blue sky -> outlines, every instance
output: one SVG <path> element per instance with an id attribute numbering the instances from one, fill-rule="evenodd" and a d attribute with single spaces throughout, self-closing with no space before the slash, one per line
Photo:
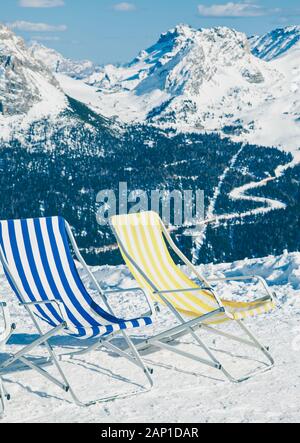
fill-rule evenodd
<path id="1" fill-rule="evenodd" d="M 263 33 L 277 27 L 300 24 L 300 5 L 299 0 L 161 0 L 1 0 L 0 22 L 9 24 L 16 33 L 22 36 L 27 40 L 38 40 L 47 46 L 53 47 L 69 57 L 76 59 L 90 59 L 100 64 L 131 61 L 141 49 L 146 48 L 155 42 L 160 34 L 179 23 L 186 23 L 195 27 L 228 26 L 243 31 L 248 34 Z"/>

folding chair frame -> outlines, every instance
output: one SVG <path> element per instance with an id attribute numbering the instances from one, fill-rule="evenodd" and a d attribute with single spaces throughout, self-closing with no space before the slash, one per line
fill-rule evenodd
<path id="1" fill-rule="evenodd" d="M 4 327 L 3 331 L 0 335 L 0 347 L 6 344 L 13 332 L 15 328 L 15 325 L 11 323 L 10 316 L 10 315 L 7 304 L 4 302 L 0 302 L 0 309 L 2 313 L 4 321 Z M 3 384 L 3 382 L 0 375 L 0 419 L 3 415 L 5 410 L 5 401 L 10 399 L 10 396 L 6 390 Z"/>
<path id="2" fill-rule="evenodd" d="M 39 335 L 37 339 L 9 358 L 0 366 L 0 376 L 18 360 L 26 367 L 33 369 L 66 392 L 70 393 L 74 403 L 80 406 L 90 406 L 98 403 L 111 401 L 120 398 L 126 398 L 144 392 L 149 392 L 153 386 L 152 374 L 153 370 L 145 365 L 136 347 L 125 330 L 115 332 L 106 337 L 99 338 L 96 343 L 83 350 L 71 353 L 67 353 L 57 356 L 48 340 L 52 337 L 67 329 L 72 332 L 74 332 L 71 325 L 69 324 L 64 305 L 57 300 L 47 300 L 39 302 L 26 303 L 10 271 L 1 247 L 0 250 L 1 259 L 6 271 L 17 289 L 19 297 L 21 301 L 20 305 L 24 307 L 29 315 Z M 65 356 L 74 357 L 77 355 L 82 355 L 102 348 L 106 348 L 118 355 L 127 359 L 128 361 L 142 370 L 149 386 L 143 385 L 140 390 L 115 394 L 108 397 L 104 397 L 94 400 L 88 402 L 84 402 L 80 400 L 71 386 L 59 361 Z M 59 309 L 63 323 L 44 334 L 36 317 L 32 311 L 32 308 L 37 305 L 50 305 L 55 304 Z M 106 296 L 81 255 L 70 227 L 65 221 L 67 234 L 76 256 L 86 271 L 91 281 L 95 286 L 100 297 L 111 314 L 114 315 L 112 308 L 109 304 Z M 46 359 L 45 365 L 53 364 L 59 372 L 60 379 L 54 377 L 45 370 L 42 364 L 38 364 L 29 359 L 28 353 L 40 345 L 44 345 L 49 355 L 48 359 Z M 129 349 L 127 353 L 110 343 L 117 334 L 121 334 L 125 340 Z M 150 311 L 143 316 L 152 315 L 155 311 L 152 303 L 145 292 L 139 289 L 136 289 L 144 294 L 149 305 Z M 1 398 L 4 398 L 6 392 L 1 392 Z"/>
<path id="3" fill-rule="evenodd" d="M 178 248 L 161 220 L 160 224 L 164 237 L 171 248 L 181 260 L 203 285 L 203 287 L 197 288 L 188 288 L 180 290 L 176 289 L 172 289 L 165 291 L 160 291 L 143 271 L 129 254 L 112 223 L 111 227 L 122 250 L 125 256 L 150 286 L 154 294 L 160 298 L 163 304 L 167 306 L 171 312 L 179 322 L 180 325 L 148 339 L 137 346 L 137 349 L 142 352 L 147 350 L 151 347 L 155 347 L 167 350 L 176 354 L 201 363 L 221 371 L 228 380 L 233 383 L 240 383 L 269 370 L 273 368 L 275 363 L 269 351 L 269 348 L 261 344 L 259 341 L 241 320 L 236 320 L 232 314 L 227 310 L 222 301 L 211 284 L 223 281 L 245 281 L 256 280 L 261 284 L 263 289 L 266 293 L 266 297 L 255 300 L 255 302 L 271 301 L 275 301 L 276 294 L 272 293 L 265 280 L 259 276 L 251 276 L 215 279 L 206 279 L 200 274 L 196 268 Z M 239 378 L 234 377 L 230 372 L 226 370 L 214 353 L 204 342 L 199 336 L 197 332 L 202 329 L 206 331 L 259 350 L 267 359 L 269 363 L 264 367 L 249 373 Z M 198 289 L 207 291 L 212 294 L 216 301 L 218 309 L 194 319 L 190 321 L 186 321 L 180 313 L 164 295 L 174 293 L 200 291 Z M 228 318 L 236 323 L 248 337 L 247 339 L 224 332 L 220 330 L 204 324 L 205 321 L 212 320 L 223 312 Z M 208 359 L 201 358 L 196 355 L 175 348 L 172 344 L 177 339 L 189 333 L 199 346 L 204 350 L 208 357 Z"/>

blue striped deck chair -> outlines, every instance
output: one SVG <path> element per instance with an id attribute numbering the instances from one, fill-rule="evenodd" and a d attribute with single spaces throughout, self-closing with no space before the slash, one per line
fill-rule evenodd
<path id="1" fill-rule="evenodd" d="M 140 328 L 152 324 L 152 318 L 155 311 L 151 302 L 146 293 L 138 288 L 129 291 L 139 291 L 146 299 L 148 312 L 136 318 L 130 319 L 119 318 L 115 315 L 108 301 L 109 295 L 123 291 L 111 291 L 104 293 L 80 253 L 69 225 L 61 216 L 44 218 L 0 221 L 0 257 L 8 280 L 21 305 L 26 309 L 40 337 L 6 360 L 0 367 L 0 373 L 18 361 L 43 375 L 65 391 L 70 393 L 75 403 L 82 406 L 88 406 L 95 403 L 127 397 L 142 392 L 149 391 L 153 385 L 151 374 L 152 370 L 146 367 L 127 331 L 136 328 Z M 85 354 L 90 351 L 103 348 L 124 357 L 142 370 L 150 386 L 141 386 L 140 391 L 118 394 L 88 402 L 80 401 L 67 379 L 60 362 L 48 340 L 60 332 L 82 340 L 97 339 L 93 345 L 85 343 L 88 347 L 76 352 L 63 354 L 72 357 Z M 55 365 L 60 375 L 60 380 L 52 376 L 42 367 L 29 359 L 28 353 L 40 345 L 44 345 L 50 355 L 50 362 Z M 91 281 L 98 291 L 99 303 L 89 294 L 80 277 L 73 258 L 72 249 L 75 255 L 86 271 Z M 110 341 L 119 333 L 126 340 L 128 352 L 124 352 Z M 51 330 L 45 334 L 42 333 L 40 320 L 47 323 Z"/>
<path id="2" fill-rule="evenodd" d="M 0 310 L 1 314 L 0 318 L 2 319 L 4 323 L 3 327 L 1 327 L 0 332 L 0 352 L 2 347 L 6 344 L 15 328 L 15 325 L 11 323 L 10 318 L 8 307 L 6 303 L 0 301 Z M 0 378 L 0 418 L 3 416 L 5 408 L 5 400 L 9 400 L 10 397 L 3 384 L 1 377 Z"/>

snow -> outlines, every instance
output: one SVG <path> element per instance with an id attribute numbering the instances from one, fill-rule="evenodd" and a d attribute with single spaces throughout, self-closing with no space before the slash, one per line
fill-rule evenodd
<path id="1" fill-rule="evenodd" d="M 188 422 L 192 423 L 215 422 L 300 422 L 300 357 L 300 253 L 285 253 L 281 256 L 242 261 L 226 264 L 200 266 L 199 270 L 207 276 L 259 275 L 266 278 L 279 300 L 277 310 L 269 314 L 249 320 L 248 324 L 271 350 L 276 362 L 275 368 L 239 385 L 234 385 L 226 381 L 217 371 L 165 351 L 151 352 L 144 356 L 147 365 L 154 368 L 155 387 L 151 392 L 130 398 L 96 405 L 86 409 L 71 404 L 69 396 L 31 370 L 8 373 L 3 377 L 6 386 L 12 395 L 3 422 L 92 422 L 96 423 L 125 422 Z M 65 360 L 63 365 L 75 387 L 85 399 L 122 390 L 136 389 L 135 380 L 139 383 L 143 381 L 139 373 L 126 361 L 106 352 L 97 351 L 86 357 L 80 357 L 72 361 Z M 142 299 L 129 292 L 136 285 L 125 266 L 116 267 L 104 266 L 92 268 L 94 274 L 104 289 L 128 289 L 128 293 L 110 299 L 114 307 L 118 308 L 124 316 L 134 311 L 145 311 Z M 244 373 L 261 364 L 261 356 L 253 351 L 249 355 L 245 349 L 245 359 L 237 359 L 238 355 L 244 355 L 244 350 L 219 337 L 207 340 L 228 368 L 236 374 Z M 36 337 L 28 319 L 15 300 L 1 272 L 1 299 L 6 299 L 9 303 L 13 318 L 18 327 L 5 352 L 15 352 Z M 133 332 L 132 337 L 137 342 L 142 338 L 173 324 L 173 318 L 164 307 L 152 326 L 138 333 Z M 236 282 L 219 286 L 220 295 L 237 299 L 246 298 L 242 283 Z M 59 353 L 62 345 L 70 351 L 76 350 L 80 344 L 75 340 L 62 335 L 52 339 L 53 348 Z M 183 349 L 198 352 L 191 339 L 187 336 L 182 339 Z M 258 297 L 260 292 L 252 285 L 248 297 Z M 233 326 L 227 325 L 223 329 L 237 332 Z M 121 384 L 121 380 L 128 380 L 128 387 Z M 83 280 L 87 282 L 84 271 L 80 269 Z M 0 354 L 0 360 L 6 358 L 8 354 Z M 118 345 L 123 346 L 122 339 L 117 339 Z M 256 357 L 254 362 L 248 359 L 251 355 Z M 42 347 L 37 355 L 44 355 Z M 203 338 L 208 336 L 203 331 Z"/>
<path id="2" fill-rule="evenodd" d="M 40 99 L 37 103 L 32 106 L 26 114 L 10 116 L 7 116 L 0 114 L 0 140 L 5 142 L 10 140 L 12 136 L 21 141 L 25 137 L 28 130 L 33 123 L 42 120 L 43 118 L 47 119 L 50 123 L 55 121 L 61 112 L 63 112 L 69 105 L 66 97 L 64 93 L 54 86 L 50 84 L 47 80 L 37 74 L 32 73 L 36 83 L 40 89 L 41 94 Z"/>
<path id="3" fill-rule="evenodd" d="M 33 56 L 38 60 L 42 61 L 52 72 L 61 73 L 77 79 L 85 78 L 96 73 L 101 69 L 92 62 L 88 60 L 78 61 L 74 61 L 66 58 L 58 52 L 39 43 L 34 40 L 29 47 L 29 53 Z"/>
<path id="4" fill-rule="evenodd" d="M 251 54 L 249 42 L 245 35 L 228 28 L 196 29 L 181 25 L 162 35 L 156 44 L 144 51 L 128 65 L 122 66 L 109 65 L 89 77 L 76 81 L 65 75 L 58 75 L 57 79 L 66 93 L 92 107 L 95 111 L 108 117 L 117 117 L 126 123 L 137 122 L 147 122 L 163 128 L 172 128 L 182 132 L 216 132 L 227 136 L 228 132 L 223 132 L 224 128 L 233 128 L 233 133 L 228 135 L 235 141 L 244 141 L 265 146 L 276 146 L 293 153 L 298 162 L 300 158 L 299 150 L 300 124 L 300 97 L 299 44 L 286 46 L 282 56 L 269 62 L 260 59 Z M 295 35 L 296 29 L 288 28 L 286 32 Z"/>
<path id="5" fill-rule="evenodd" d="M 300 26 L 290 26 L 283 28 L 279 28 L 261 36 L 254 36 L 249 39 L 252 51 L 254 55 L 267 61 L 270 61 L 283 55 L 295 45 L 299 44 L 300 40 Z"/>
<path id="6" fill-rule="evenodd" d="M 21 141 L 26 137 L 26 134 L 31 124 L 44 118 L 49 120 L 49 124 L 56 119 L 60 113 L 68 107 L 68 101 L 64 93 L 50 70 L 47 69 L 45 65 L 31 55 L 23 40 L 15 35 L 8 29 L 0 24 L 0 95 L 1 108 L 0 117 L 0 140 L 5 142 L 10 140 L 13 136 Z"/>
<path id="7" fill-rule="evenodd" d="M 0 66 L 0 92 L 13 110 L 30 109 L 26 116 L 4 116 L 0 114 L 1 139 L 8 140 L 18 127 L 24 132 L 33 121 L 40 118 L 56 118 L 67 106 L 67 101 L 59 86 L 68 95 L 84 103 L 99 114 L 129 123 L 136 122 L 146 122 L 163 128 L 172 128 L 180 132 L 217 132 L 222 136 L 229 136 L 235 141 L 244 141 L 264 146 L 276 146 L 294 154 L 294 165 L 300 161 L 300 112 L 299 27 L 291 27 L 275 31 L 258 42 L 257 37 L 249 40 L 245 34 L 223 27 L 197 30 L 185 25 L 180 25 L 159 36 L 159 40 L 147 50 L 143 50 L 132 62 L 122 66 L 107 65 L 101 68 L 88 61 L 78 62 L 67 59 L 55 51 L 37 44 L 27 49 L 23 41 L 6 28 L 0 25 L 0 52 L 4 54 L 4 59 L 17 59 L 22 93 L 17 98 L 11 95 L 5 81 L 6 66 Z M 251 53 L 251 47 L 261 51 L 279 48 L 278 54 L 269 63 L 256 57 Z M 53 76 L 46 66 L 54 71 Z M 257 52 L 259 56 L 263 57 L 263 52 Z"/>
<path id="8" fill-rule="evenodd" d="M 117 115 L 125 122 L 144 121 L 152 110 L 175 98 L 174 104 L 170 105 L 176 116 L 176 124 L 180 130 L 189 127 L 195 129 L 196 124 L 204 126 L 206 130 L 214 130 L 216 125 L 215 118 L 211 123 L 208 114 L 220 113 L 218 125 L 225 125 L 224 112 L 224 104 L 227 108 L 226 112 L 230 113 L 237 108 L 234 90 L 241 88 L 240 95 L 242 101 L 251 101 L 250 97 L 257 95 L 256 86 L 249 83 L 249 76 L 261 79 L 274 76 L 274 72 L 268 69 L 267 65 L 250 54 L 246 36 L 228 28 L 202 29 L 198 31 L 189 27 L 181 25 L 162 35 L 157 43 L 139 55 L 134 61 L 123 67 L 108 66 L 98 75 L 85 79 L 85 83 L 90 84 L 101 100 L 101 112 L 108 117 Z M 199 112 L 194 115 L 181 115 L 180 111 L 184 105 L 183 101 L 189 99 L 195 102 Z M 65 91 L 70 90 L 64 77 L 62 86 Z M 262 85 L 262 94 L 266 94 L 265 85 Z M 74 97 L 79 99 L 81 95 L 76 96 L 76 89 Z"/>
<path id="9" fill-rule="evenodd" d="M 272 99 L 264 102 L 259 107 L 248 112 L 247 120 L 253 119 L 258 122 L 256 129 L 248 134 L 246 140 L 255 143 L 282 147 L 288 151 L 292 152 L 298 162 L 300 161 L 300 154 L 299 150 L 300 146 L 299 140 L 300 134 L 300 123 L 299 119 L 300 115 L 300 70 L 299 66 L 300 46 L 295 45 L 281 57 L 268 63 L 269 66 L 275 68 L 281 75 L 282 80 L 274 83 L 272 91 Z"/>
<path id="10" fill-rule="evenodd" d="M 162 97 L 167 100 L 170 95 L 163 93 L 159 93 L 155 91 L 146 96 L 138 97 L 133 95 L 129 98 L 126 92 L 118 92 L 111 97 L 108 91 L 100 95 L 97 88 L 89 85 L 80 80 L 74 79 L 62 74 L 57 74 L 56 77 L 66 94 L 87 105 L 94 111 L 105 116 L 112 118 L 117 118 L 126 123 L 132 123 L 132 121 L 139 121 L 142 113 L 144 119 L 153 106 L 160 105 Z"/>

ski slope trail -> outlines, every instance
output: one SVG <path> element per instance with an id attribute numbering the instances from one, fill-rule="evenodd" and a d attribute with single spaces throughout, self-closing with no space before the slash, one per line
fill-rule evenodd
<path id="1" fill-rule="evenodd" d="M 262 215 L 274 210 L 279 210 L 286 209 L 287 205 L 284 203 L 278 200 L 250 195 L 248 193 L 252 190 L 266 186 L 270 182 L 275 180 L 279 177 L 277 176 L 266 178 L 258 182 L 252 182 L 232 190 L 229 195 L 229 198 L 235 201 L 244 201 L 255 202 L 260 205 L 258 208 L 243 212 L 244 213 L 233 213 L 214 216 L 214 213 L 210 213 L 211 217 L 206 218 L 202 223 L 206 229 L 209 223 L 218 223 L 222 221 L 245 218 L 251 216 L 258 215 Z"/>
<path id="2" fill-rule="evenodd" d="M 228 166 L 220 177 L 218 185 L 215 189 L 208 208 L 207 212 L 207 216 L 205 221 L 196 227 L 196 229 L 191 231 L 189 235 L 195 236 L 197 237 L 194 244 L 194 247 L 196 251 L 200 249 L 205 239 L 206 230 L 210 220 L 214 219 L 216 204 L 221 193 L 222 187 L 226 178 L 228 174 L 232 169 L 235 165 L 238 159 L 244 148 L 243 145 L 236 154 L 232 158 Z M 201 227 L 199 231 L 200 225 Z"/>
<path id="3" fill-rule="evenodd" d="M 275 171 L 274 176 L 268 177 L 256 182 L 256 181 L 248 183 L 240 187 L 234 188 L 229 194 L 229 198 L 234 201 L 254 202 L 259 206 L 255 209 L 253 209 L 240 213 L 237 212 L 228 214 L 216 215 L 215 210 L 218 199 L 221 194 L 223 184 L 228 174 L 236 164 L 237 161 L 244 148 L 243 146 L 232 159 L 229 165 L 224 171 L 221 177 L 218 185 L 215 190 L 208 209 L 206 219 L 197 225 L 195 229 L 189 230 L 188 234 L 196 237 L 194 244 L 194 259 L 197 258 L 197 254 L 205 241 L 208 225 L 212 223 L 217 224 L 236 219 L 242 219 L 253 216 L 264 215 L 275 210 L 284 210 L 287 206 L 285 203 L 278 200 L 250 195 L 248 194 L 253 190 L 264 187 L 271 182 L 276 180 L 285 173 L 287 169 L 295 167 L 299 163 L 299 159 L 295 158 L 290 162 L 284 165 L 279 165 Z"/>
<path id="4" fill-rule="evenodd" d="M 229 195 L 229 198 L 236 201 L 245 201 L 254 202 L 262 206 L 256 209 L 247 211 L 243 213 L 235 213 L 223 215 L 216 217 L 218 221 L 223 220 L 228 220 L 236 218 L 244 218 L 249 216 L 258 215 L 262 215 L 274 210 L 279 210 L 286 209 L 287 205 L 284 203 L 278 200 L 250 195 L 249 196 L 249 192 L 255 189 L 261 188 L 265 186 L 269 183 L 276 180 L 285 174 L 287 170 L 294 167 L 299 163 L 299 157 L 294 157 L 292 161 L 286 164 L 278 166 L 275 171 L 274 176 L 266 178 L 257 182 L 251 182 L 247 184 L 232 190 Z"/>
<path id="5" fill-rule="evenodd" d="M 238 159 L 244 148 L 243 146 L 233 157 L 230 162 L 229 166 L 225 169 L 220 179 L 217 187 L 215 188 L 214 193 L 209 206 L 207 213 L 207 218 L 209 219 L 213 217 L 215 213 L 216 204 L 221 193 L 224 182 L 228 174 L 232 169 L 235 165 Z"/>
<path id="6" fill-rule="evenodd" d="M 230 199 L 237 201 L 246 201 L 258 203 L 259 205 L 263 205 L 263 207 L 259 207 L 253 210 L 250 210 L 243 213 L 237 214 L 239 213 L 228 214 L 224 216 L 226 219 L 243 218 L 250 216 L 256 215 L 265 214 L 273 210 L 286 209 L 286 204 L 278 200 L 277 200 L 249 195 L 249 191 L 266 186 L 270 182 L 276 180 L 277 176 L 273 177 L 269 177 L 258 182 L 252 182 L 241 187 L 233 189 L 229 195 Z M 223 216 L 220 217 L 223 218 Z"/>

